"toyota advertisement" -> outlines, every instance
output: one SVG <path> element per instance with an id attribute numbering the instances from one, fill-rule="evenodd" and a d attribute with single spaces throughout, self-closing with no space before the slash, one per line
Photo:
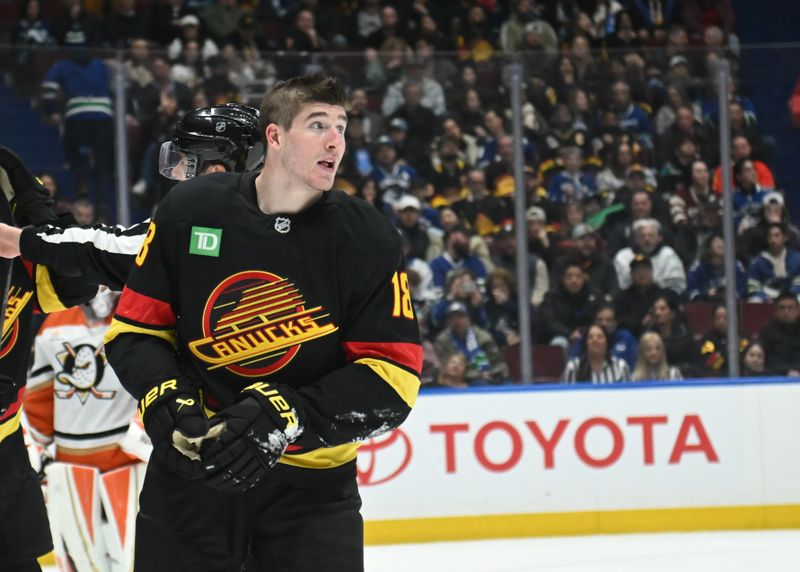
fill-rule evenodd
<path id="1" fill-rule="evenodd" d="M 800 383 L 774 383 L 625 385 L 616 387 L 540 388 L 432 392 L 422 393 L 412 414 L 400 429 L 364 444 L 359 450 L 358 473 L 368 533 L 371 521 L 396 521 L 413 528 L 411 520 L 436 519 L 444 526 L 454 517 L 479 517 L 565 513 L 584 520 L 608 511 L 618 515 L 649 509 L 681 509 L 682 519 L 692 521 L 691 508 L 714 529 L 715 525 L 707 510 L 715 509 L 719 519 L 752 518 L 767 507 L 778 507 L 800 526 Z M 444 532 L 429 539 L 454 537 Z"/>

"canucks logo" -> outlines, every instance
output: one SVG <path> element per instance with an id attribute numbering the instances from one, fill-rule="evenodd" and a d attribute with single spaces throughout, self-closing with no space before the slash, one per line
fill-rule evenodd
<path id="1" fill-rule="evenodd" d="M 9 354 L 14 347 L 19 336 L 19 319 L 20 315 L 33 295 L 33 293 L 28 291 L 23 291 L 21 288 L 12 286 L 9 290 L 8 302 L 6 307 L 5 318 L 3 322 L 3 329 L 0 341 L 0 359 Z"/>
<path id="2" fill-rule="evenodd" d="M 295 286 L 286 279 L 264 271 L 246 271 L 231 276 L 218 285 L 210 295 L 203 313 L 203 338 L 189 342 L 189 349 L 198 360 L 207 364 L 209 370 L 224 368 L 240 376 L 257 377 L 270 374 L 285 366 L 297 353 L 302 343 L 328 335 L 339 329 L 329 321 L 330 315 L 320 306 L 306 308 L 303 296 Z"/>
<path id="3" fill-rule="evenodd" d="M 99 399 L 112 399 L 117 391 L 100 391 L 96 387 L 102 380 L 106 364 L 106 360 L 103 350 L 103 346 L 96 348 L 88 344 L 81 344 L 74 347 L 68 342 L 63 342 L 65 350 L 56 356 L 64 368 L 54 378 L 68 389 L 56 389 L 55 393 L 58 398 L 67 399 L 77 396 L 81 403 L 85 404 L 90 394 Z"/>

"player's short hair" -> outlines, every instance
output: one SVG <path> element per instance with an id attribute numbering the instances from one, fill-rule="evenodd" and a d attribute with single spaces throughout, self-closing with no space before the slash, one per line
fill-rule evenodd
<path id="1" fill-rule="evenodd" d="M 296 77 L 277 83 L 274 87 L 263 99 L 260 108 L 259 128 L 263 139 L 267 125 L 274 123 L 286 130 L 290 129 L 292 122 L 304 105 L 311 103 L 320 103 L 340 106 L 349 110 L 349 98 L 345 90 L 335 78 L 319 73 L 313 75 Z"/>

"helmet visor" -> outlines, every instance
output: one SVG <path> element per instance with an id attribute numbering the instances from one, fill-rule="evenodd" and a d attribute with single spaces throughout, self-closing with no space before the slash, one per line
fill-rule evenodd
<path id="1" fill-rule="evenodd" d="M 178 149 L 172 141 L 166 141 L 161 145 L 159 156 L 159 171 L 161 175 L 169 179 L 180 181 L 195 177 L 197 173 L 198 157 L 193 154 L 186 153 Z"/>

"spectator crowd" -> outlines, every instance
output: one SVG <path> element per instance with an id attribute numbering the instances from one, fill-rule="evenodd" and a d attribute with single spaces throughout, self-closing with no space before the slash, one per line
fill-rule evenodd
<path id="1" fill-rule="evenodd" d="M 158 149 L 182 115 L 193 108 L 232 101 L 256 105 L 276 80 L 320 70 L 338 76 L 352 92 L 345 154 L 335 186 L 370 203 L 394 222 L 403 238 L 412 293 L 424 341 L 424 380 L 428 386 L 464 387 L 513 381 L 509 357 L 520 342 L 518 299 L 530 305 L 532 339 L 563 363 L 563 383 L 670 380 L 727 374 L 725 288 L 734 288 L 742 305 L 765 304 L 775 315 L 757 332 L 743 332 L 740 350 L 742 375 L 800 375 L 800 233 L 789 217 L 789 196 L 772 170 L 774 143 L 759 127 L 758 111 L 740 85 L 738 49 L 730 0 L 655 1 L 613 0 L 316 1 L 312 0 L 66 0 L 50 15 L 39 0 L 25 0 L 10 37 L 16 46 L 13 73 L 19 93 L 36 96 L 43 116 L 63 127 L 65 152 L 77 185 L 76 209 L 96 207 L 101 217 L 113 212 L 111 75 L 108 50 L 124 50 L 132 195 L 141 209 L 150 210 L 170 187 L 157 173 Z M 737 260 L 735 284 L 725 282 L 717 63 L 724 58 L 733 64 L 727 108 L 731 119 L 733 204 Z M 524 69 L 523 141 L 524 187 L 515 189 L 507 67 L 513 61 Z M 525 192 L 528 262 L 517 267 L 514 193 Z M 60 59 L 36 67 L 34 46 L 61 45 Z M 687 316 L 688 307 L 706 310 L 708 330 L 698 330 Z M 518 297 L 515 275 L 527 271 L 531 290 Z"/>

